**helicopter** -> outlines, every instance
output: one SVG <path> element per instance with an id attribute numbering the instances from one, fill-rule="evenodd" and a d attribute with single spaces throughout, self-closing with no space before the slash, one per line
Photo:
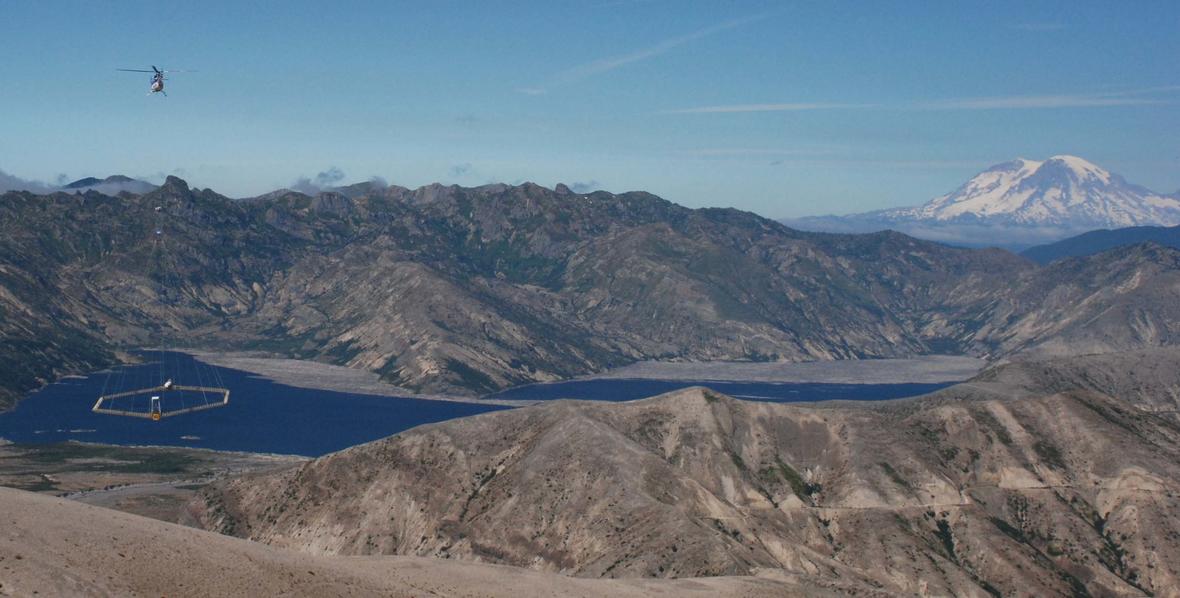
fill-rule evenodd
<path id="1" fill-rule="evenodd" d="M 165 73 L 186 72 L 193 72 L 195 71 L 175 70 L 160 70 L 152 64 L 151 71 L 139 69 L 115 69 L 119 71 L 133 72 L 153 73 L 150 88 L 148 95 L 155 93 L 162 93 L 166 98 L 167 94 L 164 90 Z"/>

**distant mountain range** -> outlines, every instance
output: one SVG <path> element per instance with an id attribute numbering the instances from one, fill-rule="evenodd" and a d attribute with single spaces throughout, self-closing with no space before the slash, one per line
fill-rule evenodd
<path id="1" fill-rule="evenodd" d="M 117 195 L 122 192 L 141 194 L 154 190 L 158 186 L 151 183 L 121 175 L 113 175 L 103 179 L 88 177 L 77 180 L 63 186 L 63 190 L 77 192 L 94 191 L 108 195 Z"/>
<path id="2" fill-rule="evenodd" d="M 1092 255 L 1114 248 L 1148 242 L 1156 243 L 1169 247 L 1180 249 L 1180 226 L 1172 227 L 1131 227 L 1112 230 L 1103 229 L 1089 232 L 1053 243 L 1033 247 L 1021 252 L 1021 255 L 1042 264 L 1047 264 L 1058 259 Z"/>
<path id="3" fill-rule="evenodd" d="M 1167 294 L 1180 282 L 1180 252 L 1156 245 L 1136 245 L 1042 267 L 1005 251 L 954 248 L 894 233 L 843 235 L 801 232 L 737 209 L 687 209 L 646 193 L 575 193 L 563 186 L 551 190 L 537 185 L 427 186 L 417 189 L 375 185 L 346 194 L 283 192 L 237 201 L 172 178 L 144 195 L 5 193 L 0 198 L 0 393 L 10 397 L 55 377 L 109 363 L 117 349 L 160 344 L 265 350 L 377 371 L 386 381 L 420 392 L 480 394 L 523 383 L 563 379 L 641 360 L 815 360 L 960 353 L 989 357 L 1105 351 L 1180 342 L 1180 304 Z M 156 230 L 161 230 L 169 253 L 162 259 Z"/>
<path id="4" fill-rule="evenodd" d="M 1040 161 L 1020 159 L 996 165 L 977 175 L 953 192 L 936 198 L 919 207 L 891 209 L 845 216 L 824 216 L 794 220 L 789 223 L 811 230 L 854 232 L 893 229 L 924 238 L 974 246 L 994 245 L 1016 247 L 1056 240 L 1093 229 L 1151 225 L 1170 226 L 1180 224 L 1180 197 L 1160 194 L 1127 182 L 1121 177 L 1078 157 L 1063 155 Z"/>

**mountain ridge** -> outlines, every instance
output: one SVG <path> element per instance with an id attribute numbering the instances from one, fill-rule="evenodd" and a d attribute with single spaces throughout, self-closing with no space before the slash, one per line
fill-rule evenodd
<path id="1" fill-rule="evenodd" d="M 1118 229 L 1104 229 L 1092 231 L 1049 244 L 1031 247 L 1021 252 L 1022 256 L 1042 264 L 1046 264 L 1058 259 L 1091 255 L 1119 247 L 1147 242 L 1152 242 L 1174 248 L 1180 248 L 1180 225 L 1171 227 L 1130 227 Z"/>
<path id="2" fill-rule="evenodd" d="M 8 314 L 0 333 L 16 347 L 2 385 L 11 394 L 61 373 L 108 364 L 115 350 L 166 342 L 173 346 L 212 346 L 265 351 L 372 370 L 394 384 L 419 392 L 481 394 L 521 383 L 558 380 L 641 360 L 797 360 L 893 357 L 942 352 L 997 358 L 1046 346 L 1062 352 L 1085 331 L 1069 324 L 1100 316 L 1110 322 L 1110 337 L 1086 339 L 1088 350 L 1117 349 L 1173 341 L 1173 301 L 1147 305 L 1147 297 L 1166 297 L 1176 260 L 1166 250 L 1134 253 L 1045 269 L 1005 251 L 958 249 L 889 232 L 855 236 L 802 232 L 737 209 L 687 209 L 647 193 L 561 193 L 535 185 L 381 187 L 354 199 L 331 191 L 311 196 L 295 192 L 236 201 L 170 176 L 157 190 L 141 195 L 7 193 L 0 197 L 0 307 Z M 1044 296 L 1074 300 L 1041 310 Z M 48 321 L 57 335 L 43 335 Z"/>

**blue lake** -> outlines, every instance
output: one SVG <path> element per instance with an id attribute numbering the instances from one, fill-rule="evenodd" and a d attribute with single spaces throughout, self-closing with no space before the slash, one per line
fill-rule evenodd
<path id="1" fill-rule="evenodd" d="M 706 386 L 718 392 L 740 399 L 776 402 L 810 402 L 830 400 L 887 400 L 921 395 L 949 386 L 954 383 L 849 384 L 823 383 L 781 383 L 713 381 L 676 381 L 641 379 L 594 379 L 522 386 L 485 397 L 491 399 L 536 400 L 551 400 L 565 398 L 612 401 L 626 401 L 644 398 L 692 386 Z"/>
<path id="2" fill-rule="evenodd" d="M 158 445 L 317 456 L 401 432 L 414 426 L 503 409 L 501 406 L 388 397 L 300 388 L 279 384 L 239 370 L 203 365 L 198 369 L 187 354 L 167 353 L 165 376 L 181 378 L 177 373 L 204 372 L 202 384 L 212 386 L 222 384 L 232 392 L 228 406 L 166 418 L 156 422 L 146 419 L 94 413 L 90 411 L 100 394 L 161 384 L 159 353 L 152 353 L 155 362 L 117 368 L 111 374 L 100 372 L 81 378 L 70 378 L 43 388 L 20 401 L 14 410 L 0 414 L 0 437 L 19 443 L 47 443 L 71 440 L 122 445 Z M 135 410 L 146 411 L 146 397 L 137 397 Z M 200 403 L 204 398 L 189 396 L 190 404 Z M 128 399 L 117 407 L 129 410 Z M 210 372 L 217 374 L 215 380 L 208 380 Z"/>
<path id="3" fill-rule="evenodd" d="M 152 354 L 154 361 L 65 380 L 30 394 L 12 411 L 0 413 L 0 437 L 19 443 L 46 443 L 76 441 L 124 445 L 158 445 L 316 456 L 401 432 L 412 427 L 507 408 L 502 406 L 379 396 L 285 386 L 243 371 L 197 364 L 190 356 L 180 353 Z M 487 398 L 546 401 L 563 398 L 615 401 L 639 399 L 699 384 L 742 399 L 784 402 L 804 402 L 839 399 L 880 400 L 913 396 L 931 392 L 950 384 L 867 384 L 763 383 L 605 379 L 522 386 Z M 232 390 L 228 406 L 164 418 L 160 421 L 91 412 L 98 396 L 122 390 L 155 386 L 173 376 L 179 383 L 204 386 L 223 386 Z M 194 393 L 167 394 L 165 400 L 185 401 L 184 405 L 167 405 L 165 411 L 213 400 Z M 121 399 L 117 408 L 146 412 L 149 393 Z"/>

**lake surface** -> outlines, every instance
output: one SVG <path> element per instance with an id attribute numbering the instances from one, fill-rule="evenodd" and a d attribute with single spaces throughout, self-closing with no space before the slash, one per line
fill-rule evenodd
<path id="1" fill-rule="evenodd" d="M 521 400 L 550 400 L 566 398 L 607 401 L 626 401 L 644 398 L 692 386 L 706 386 L 718 392 L 740 399 L 776 402 L 810 402 L 830 400 L 887 400 L 921 395 L 950 386 L 954 382 L 938 383 L 867 384 L 814 383 L 791 382 L 787 383 L 715 381 L 676 381 L 641 379 L 593 379 L 522 386 L 491 395 L 486 398 Z"/>
<path id="2" fill-rule="evenodd" d="M 166 353 L 163 376 L 176 378 L 178 384 L 195 384 L 188 372 L 203 372 L 202 385 L 214 386 L 220 382 L 232 392 L 227 406 L 169 417 L 157 422 L 146 419 L 94 413 L 90 410 L 101 394 L 161 384 L 160 353 L 151 353 L 152 362 L 68 379 L 41 389 L 20 401 L 14 410 L 0 414 L 0 437 L 19 443 L 48 443 L 72 440 L 123 445 L 158 445 L 317 456 L 397 433 L 419 425 L 504 409 L 500 406 L 367 395 L 285 386 L 246 372 L 202 364 L 198 368 L 190 356 L 178 353 Z M 118 408 L 145 411 L 149 394 L 124 399 Z M 186 406 L 202 403 L 203 398 L 189 395 Z"/>
<path id="3" fill-rule="evenodd" d="M 508 408 L 504 406 L 380 396 L 288 386 L 243 371 L 200 363 L 187 354 L 177 353 L 151 353 L 149 362 L 64 380 L 29 395 L 12 411 L 0 414 L 0 437 L 19 443 L 46 443 L 76 441 L 123 445 L 157 445 L 316 456 L 392 435 L 419 425 Z M 675 381 L 640 379 L 597 379 L 525 386 L 495 394 L 488 398 L 542 401 L 567 398 L 607 401 L 625 401 L 643 398 L 699 384 L 741 399 L 782 402 L 805 402 L 840 399 L 883 400 L 926 394 L 951 384 L 856 384 Z M 172 377 L 181 385 L 224 386 L 232 392 L 227 406 L 165 418 L 159 421 L 91 412 L 99 395 L 158 385 Z M 220 397 L 188 393 L 165 394 L 165 411 L 211 402 Z M 146 412 L 151 391 L 104 406 Z"/>

